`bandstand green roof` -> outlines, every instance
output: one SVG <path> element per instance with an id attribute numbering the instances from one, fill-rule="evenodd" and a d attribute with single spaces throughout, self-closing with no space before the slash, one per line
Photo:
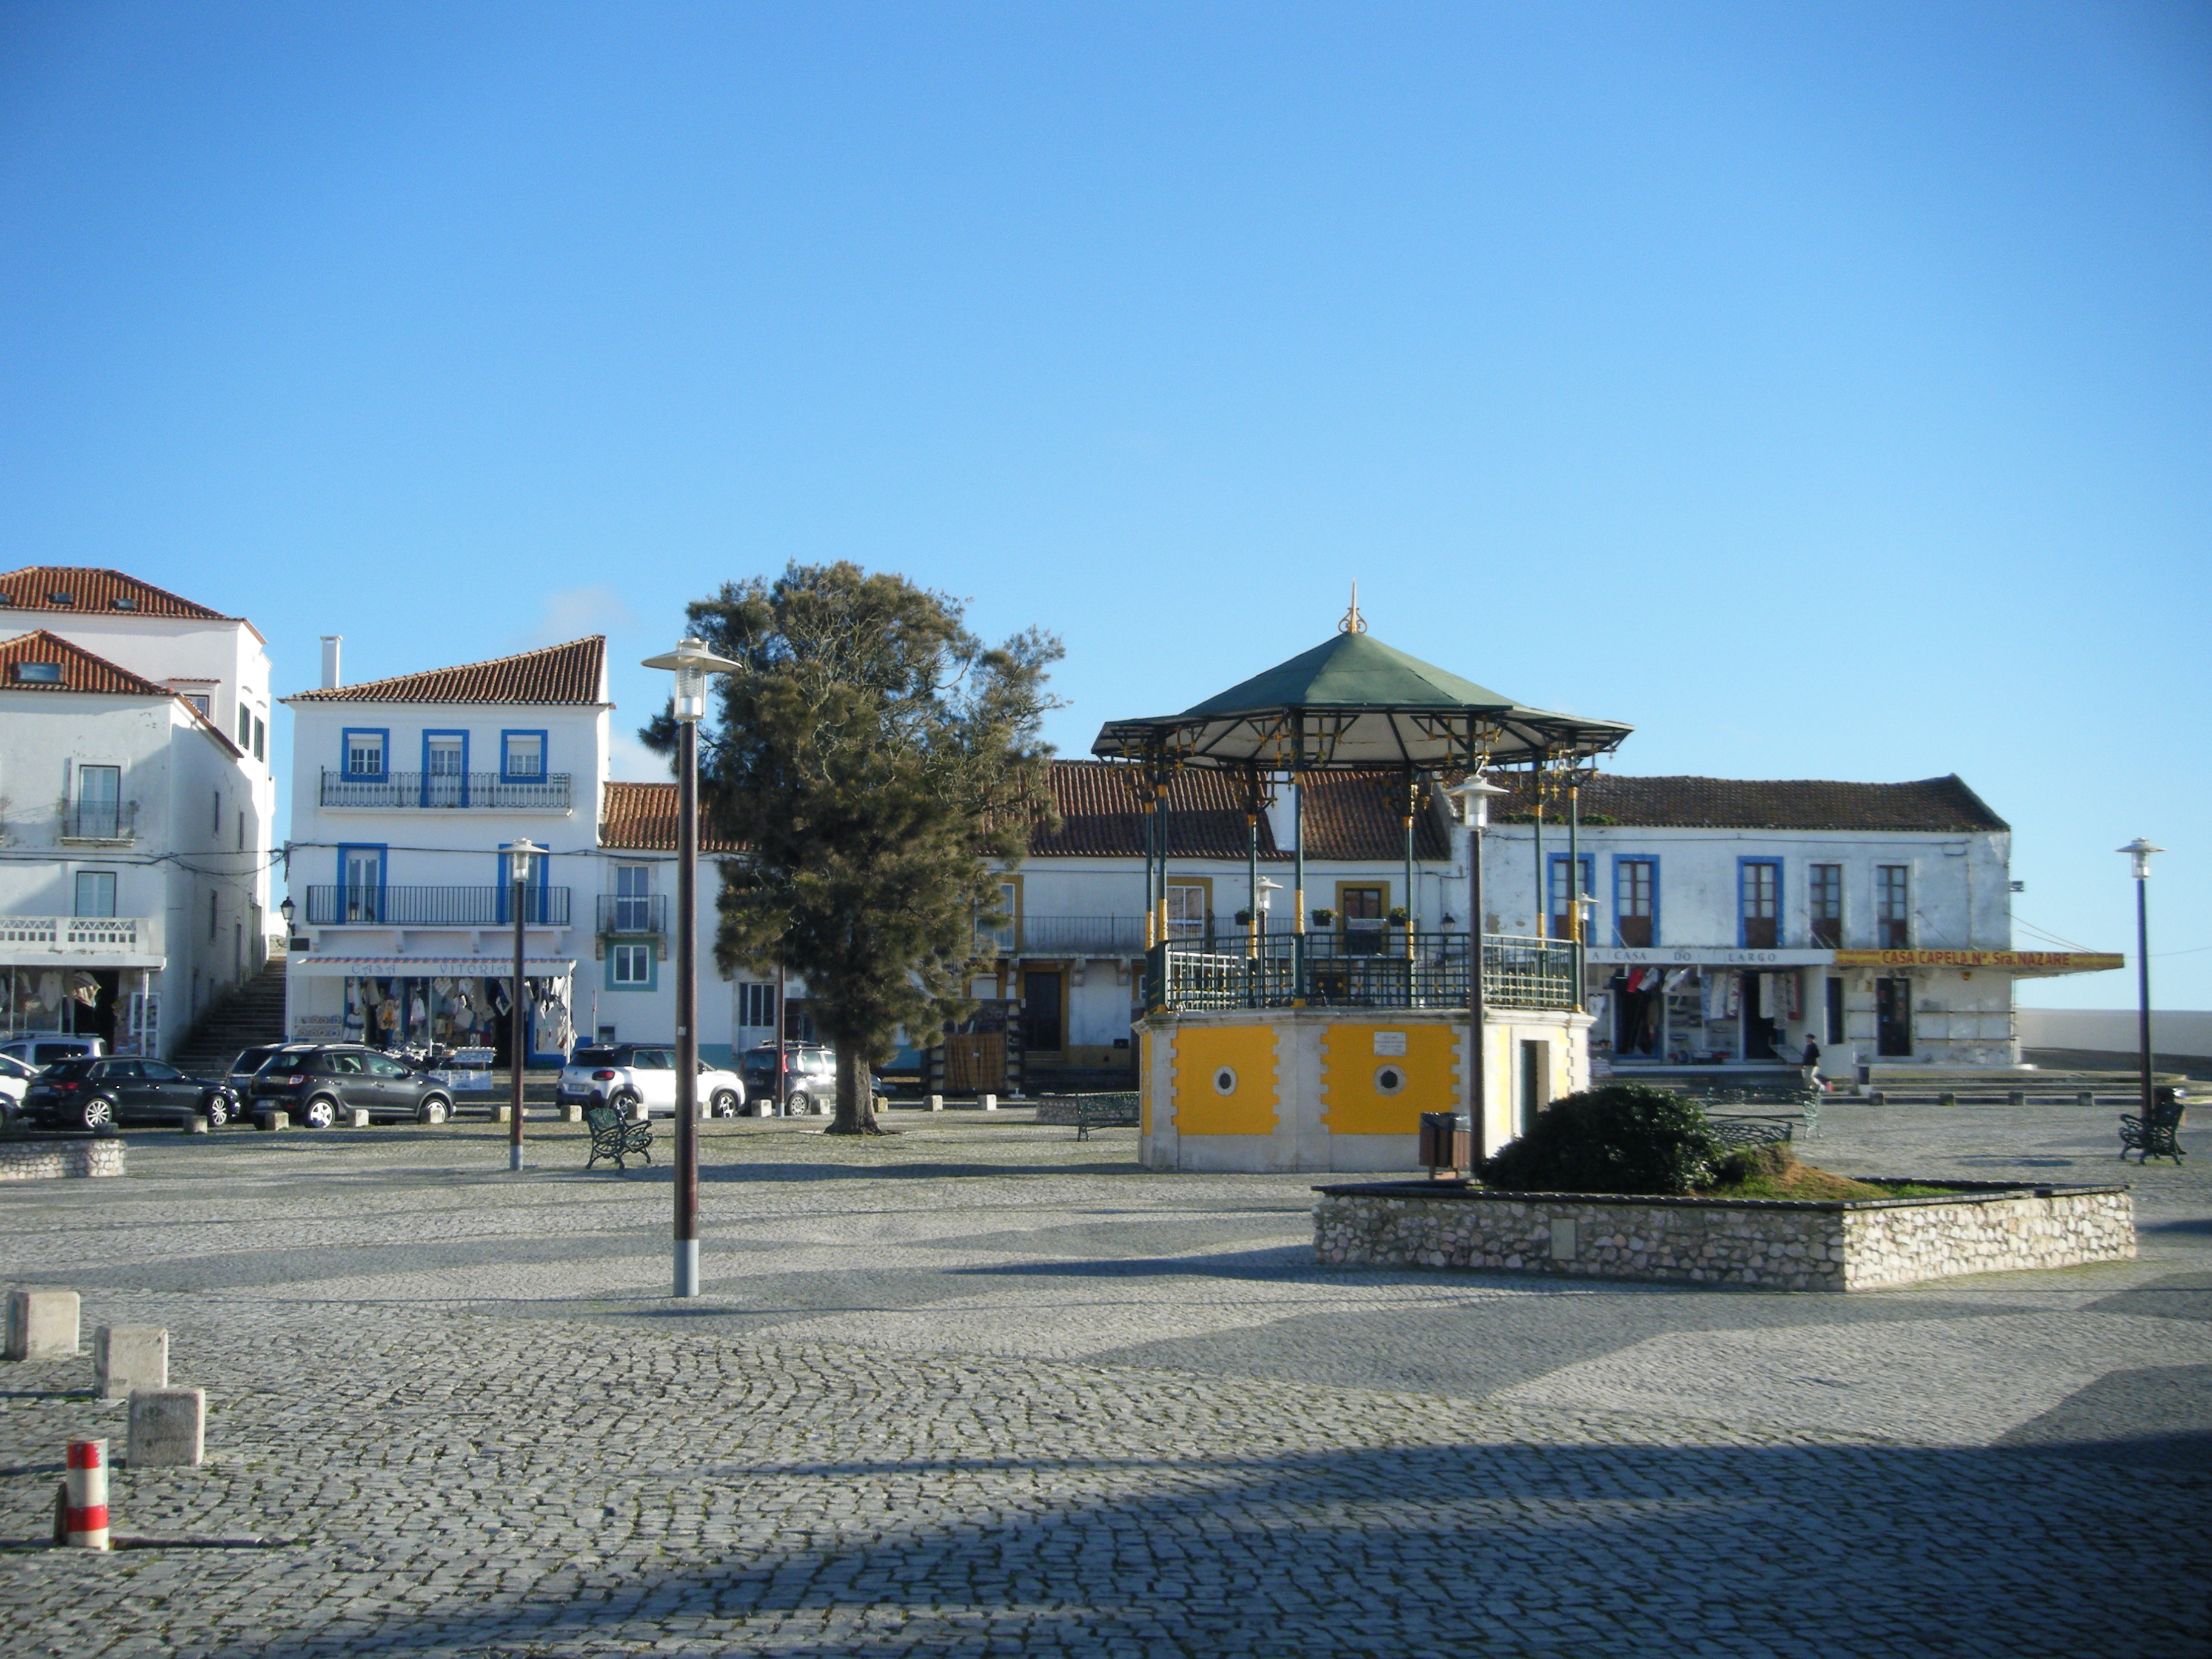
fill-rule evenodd
<path id="1" fill-rule="evenodd" d="M 1273 770 L 1349 770 L 1387 766 L 1437 770 L 1534 758 L 1563 760 L 1607 752 L 1631 733 L 1631 726 L 1536 709 L 1412 656 L 1367 635 L 1357 623 L 1352 628 L 1176 715 L 1108 722 L 1092 746 L 1097 756 Z"/>

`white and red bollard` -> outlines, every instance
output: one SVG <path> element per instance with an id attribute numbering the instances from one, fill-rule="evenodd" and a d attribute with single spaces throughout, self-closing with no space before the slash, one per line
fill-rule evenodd
<path id="1" fill-rule="evenodd" d="M 111 1548 L 108 1510 L 108 1461 L 106 1438 L 72 1440 L 67 1445 L 63 1541 L 67 1547 L 106 1551 Z"/>

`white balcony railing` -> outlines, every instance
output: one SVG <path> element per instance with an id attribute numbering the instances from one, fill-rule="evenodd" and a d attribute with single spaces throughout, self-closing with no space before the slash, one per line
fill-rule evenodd
<path id="1" fill-rule="evenodd" d="M 161 917 L 84 917 L 40 915 L 0 915 L 0 946 L 18 966 L 48 961 L 81 965 L 159 966 L 165 945 Z"/>

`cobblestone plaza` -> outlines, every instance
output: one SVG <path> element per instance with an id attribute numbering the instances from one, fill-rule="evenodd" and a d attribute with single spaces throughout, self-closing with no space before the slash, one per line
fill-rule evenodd
<path id="1" fill-rule="evenodd" d="M 209 1390 L 206 1467 L 115 1472 L 117 1533 L 172 1544 L 98 1555 L 42 1548 L 66 1438 L 124 1432 L 124 1404 L 92 1400 L 90 1357 L 1 1370 L 0 1651 L 37 1655 L 1242 1654 L 2200 1655 L 2212 1646 L 2204 1541 L 2212 1516 L 2212 1184 L 2200 1167 L 2130 1169 L 2142 1228 L 2139 1261 L 1838 1297 L 1316 1267 L 1309 1177 L 1147 1173 L 1134 1163 L 1134 1133 L 897 1113 L 898 1137 L 855 1144 L 793 1120 L 711 1123 L 703 1162 L 707 1296 L 670 1302 L 667 1169 L 584 1174 L 581 1131 L 533 1120 L 531 1170 L 506 1174 L 504 1131 L 490 1126 L 132 1139 L 128 1176 L 0 1187 L 6 1282 L 79 1290 L 86 1325 L 167 1327 L 172 1382 Z M 1844 1173 L 2104 1182 L 2118 1171 L 2109 1109 L 1832 1108 L 1809 1157 Z M 205 1547 L 259 1534 L 277 1547 Z"/>

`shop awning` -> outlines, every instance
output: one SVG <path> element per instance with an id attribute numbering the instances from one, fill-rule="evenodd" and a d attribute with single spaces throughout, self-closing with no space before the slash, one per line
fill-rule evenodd
<path id="1" fill-rule="evenodd" d="M 331 956 L 308 954 L 292 956 L 287 970 L 313 976 L 512 977 L 514 963 L 512 956 L 434 957 L 420 956 Z M 533 978 L 573 977 L 576 966 L 574 959 L 525 957 L 525 976 Z"/>

